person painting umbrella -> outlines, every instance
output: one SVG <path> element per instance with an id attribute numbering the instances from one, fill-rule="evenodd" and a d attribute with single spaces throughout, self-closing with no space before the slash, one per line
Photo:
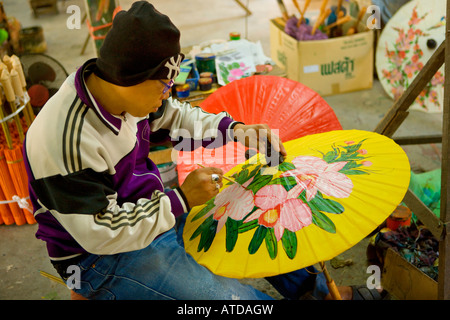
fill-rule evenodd
<path id="1" fill-rule="evenodd" d="M 146 1 L 137 1 L 126 11 L 119 11 L 113 21 L 113 25 L 104 41 L 98 58 L 89 60 L 66 80 L 57 93 L 44 106 L 27 132 L 24 147 L 24 152 L 29 180 L 30 197 L 39 227 L 36 236 L 46 242 L 51 263 L 66 282 L 70 274 L 68 267 L 75 266 L 80 269 L 81 285 L 72 290 L 89 299 L 271 299 L 268 295 L 236 280 L 215 275 L 200 265 L 184 250 L 179 229 L 174 227 L 177 218 L 183 217 L 192 207 L 203 204 L 216 195 L 222 184 L 223 170 L 216 168 L 200 168 L 191 172 L 180 187 L 165 191 L 157 167 L 148 157 L 150 143 L 171 139 L 175 145 L 189 146 L 196 143 L 184 135 L 181 140 L 178 134 L 183 129 L 193 135 L 201 123 L 202 145 L 206 147 L 218 141 L 224 144 L 233 139 L 239 139 L 248 145 L 259 139 L 269 139 L 276 150 L 286 155 L 284 147 L 265 124 L 247 125 L 235 121 L 225 113 L 210 114 L 170 97 L 170 90 L 184 55 L 180 53 L 180 32 L 167 16 L 162 14 Z M 275 277 L 271 282 L 287 297 L 297 297 L 310 290 L 320 299 L 329 294 L 323 277 L 300 270 L 295 272 Z M 236 136 L 238 131 L 243 133 L 248 139 Z M 244 134 L 251 131 L 261 134 L 251 136 Z M 220 177 L 213 181 L 213 173 Z"/>

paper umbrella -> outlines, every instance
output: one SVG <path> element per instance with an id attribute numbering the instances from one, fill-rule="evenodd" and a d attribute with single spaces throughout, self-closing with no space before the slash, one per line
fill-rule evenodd
<path id="1" fill-rule="evenodd" d="M 274 171 L 259 161 L 259 154 L 229 171 L 226 176 L 238 183 L 225 183 L 219 194 L 204 205 L 193 208 L 187 218 L 183 234 L 186 251 L 199 263 L 218 275 L 236 278 L 258 278 L 289 272 L 331 259 L 359 242 L 384 221 L 402 200 L 409 185 L 410 169 L 408 158 L 402 149 L 391 139 L 376 133 L 356 130 L 339 130 L 316 134 L 289 141 L 284 144 L 288 153 L 286 160 Z"/>
<path id="2" fill-rule="evenodd" d="M 438 0 L 423 1 L 412 0 L 401 7 L 388 22 L 382 32 L 376 49 L 376 70 L 381 83 L 387 94 L 392 98 L 397 99 L 408 87 L 445 38 L 445 25 L 446 1 Z M 444 67 L 441 67 L 410 107 L 411 110 L 419 110 L 434 113 L 443 111 L 444 79 Z"/>

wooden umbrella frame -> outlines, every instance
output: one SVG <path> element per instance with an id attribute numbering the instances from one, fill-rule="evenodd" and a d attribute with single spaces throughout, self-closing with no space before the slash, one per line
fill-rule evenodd
<path id="1" fill-rule="evenodd" d="M 441 184 L 441 209 L 439 218 L 409 189 L 405 197 L 404 201 L 408 206 L 427 227 L 439 241 L 438 300 L 450 300 L 450 199 L 449 195 L 450 177 L 450 147 L 449 143 L 450 125 L 450 52 L 450 27 L 450 0 L 447 0 L 446 25 L 446 36 L 445 40 L 435 52 L 411 84 L 389 110 L 375 128 L 375 132 L 391 137 L 401 125 L 408 115 L 408 109 L 441 66 L 445 63 L 444 101 L 443 116 L 443 124 L 442 135 L 401 137 L 393 139 L 400 145 L 437 143 L 442 143 Z"/>

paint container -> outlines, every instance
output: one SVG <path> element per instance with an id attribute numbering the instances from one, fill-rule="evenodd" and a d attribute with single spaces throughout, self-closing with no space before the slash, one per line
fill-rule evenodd
<path id="1" fill-rule="evenodd" d="M 199 87 L 201 91 L 206 91 L 211 90 L 212 86 L 212 78 L 209 77 L 199 78 Z"/>
<path id="2" fill-rule="evenodd" d="M 232 32 L 229 34 L 230 40 L 240 40 L 240 35 L 241 37 L 240 33 L 236 32 Z"/>
<path id="3" fill-rule="evenodd" d="M 200 74 L 200 78 L 209 78 L 213 79 L 214 75 L 212 72 L 203 72 Z"/>
<path id="4" fill-rule="evenodd" d="M 211 72 L 214 74 L 216 73 L 215 60 L 215 55 L 211 53 L 200 53 L 195 56 L 196 63 L 197 67 L 199 73 L 206 72 Z"/>
<path id="5" fill-rule="evenodd" d="M 200 78 L 208 78 L 212 79 L 212 83 L 216 82 L 216 78 L 215 74 L 214 74 L 211 72 L 203 72 L 200 74 Z"/>
<path id="6" fill-rule="evenodd" d="M 395 231 L 396 230 L 401 226 L 410 226 L 412 213 L 410 209 L 408 207 L 401 205 L 400 204 L 388 218 L 387 217 L 386 223 L 388 228 Z"/>
<path id="7" fill-rule="evenodd" d="M 181 85 L 177 85 L 175 88 L 176 93 L 178 98 L 184 98 L 189 97 L 190 91 L 190 85 L 188 84 L 185 84 Z"/>

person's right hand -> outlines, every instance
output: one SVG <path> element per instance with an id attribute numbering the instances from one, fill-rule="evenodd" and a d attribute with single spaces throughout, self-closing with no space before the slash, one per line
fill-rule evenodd
<path id="1" fill-rule="evenodd" d="M 222 187 L 222 180 L 223 172 L 220 168 L 210 167 L 206 167 L 204 168 L 200 168 L 193 171 L 188 175 L 183 183 L 180 187 L 186 198 L 190 207 L 192 207 L 204 204 L 207 201 L 218 194 L 219 190 L 216 185 L 216 184 Z M 212 174 L 216 174 L 220 177 L 217 183 L 212 181 Z"/>

